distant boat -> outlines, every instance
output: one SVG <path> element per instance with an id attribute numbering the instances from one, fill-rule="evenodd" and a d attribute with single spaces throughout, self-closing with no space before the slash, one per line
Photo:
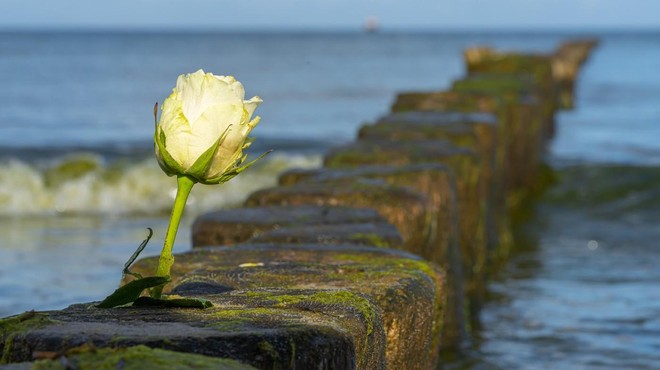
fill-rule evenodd
<path id="1" fill-rule="evenodd" d="M 373 33 L 378 31 L 380 26 L 378 17 L 371 15 L 366 18 L 364 24 L 364 28 L 365 32 L 369 33 Z"/>

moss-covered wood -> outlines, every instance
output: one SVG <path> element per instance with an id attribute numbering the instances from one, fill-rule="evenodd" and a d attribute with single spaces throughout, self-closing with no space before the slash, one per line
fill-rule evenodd
<path id="1" fill-rule="evenodd" d="M 493 206 L 488 208 L 493 214 L 486 220 L 495 222 L 494 226 L 486 228 L 493 234 L 488 235 L 489 244 L 492 250 L 500 244 L 500 239 L 507 243 L 510 238 L 510 227 L 508 221 L 508 210 L 507 203 L 508 195 L 507 186 L 509 167 L 506 158 L 506 147 L 500 144 L 499 137 L 499 124 L 497 118 L 494 114 L 424 111 L 394 113 L 384 117 L 373 124 L 364 126 L 360 129 L 359 134 L 361 140 L 446 140 L 457 146 L 470 148 L 479 154 L 482 165 L 482 172 L 483 180 L 489 187 L 490 202 Z"/>
<path id="2" fill-rule="evenodd" d="M 509 208 L 514 207 L 520 191 L 528 188 L 530 184 L 523 185 L 528 176 L 524 170 L 539 165 L 534 161 L 538 157 L 523 155 L 529 145 L 527 136 L 529 132 L 518 129 L 529 126 L 526 122 L 519 122 L 528 116 L 525 112 L 530 111 L 530 103 L 521 101 L 513 97 L 508 98 L 485 92 L 461 91 L 437 91 L 432 92 L 418 93 L 412 92 L 399 94 L 392 107 L 393 113 L 432 112 L 440 112 L 445 114 L 468 113 L 486 113 L 494 115 L 497 119 L 497 144 L 495 160 L 496 167 L 495 171 L 503 178 L 503 190 L 507 197 L 506 203 Z"/>
<path id="3" fill-rule="evenodd" d="M 466 58 L 466 65 L 469 74 L 500 74 L 530 77 L 539 95 L 544 101 L 544 105 L 548 109 L 547 113 L 551 114 L 556 110 L 558 105 L 556 81 L 553 74 L 553 57 L 549 55 L 526 53 L 501 52 L 493 51 L 489 53 L 483 53 L 480 57 L 471 59 Z M 554 120 L 548 120 L 546 130 L 550 136 L 554 131 Z"/>
<path id="4" fill-rule="evenodd" d="M 434 226 L 430 223 L 432 215 L 432 205 L 429 199 L 422 194 L 409 188 L 390 185 L 381 180 L 367 181 L 356 179 L 340 186 L 326 183 L 303 184 L 291 186 L 281 186 L 258 191 L 249 196 L 246 202 L 246 206 L 298 206 L 305 205 L 328 206 L 338 206 L 373 209 L 390 223 L 396 226 L 404 240 L 420 249 L 425 245 L 428 229 Z"/>
<path id="5" fill-rule="evenodd" d="M 572 109 L 574 106 L 574 94 L 575 86 L 578 74 L 582 65 L 587 59 L 592 49 L 598 43 L 593 40 L 586 39 L 584 40 L 574 40 L 565 42 L 560 45 L 554 53 L 552 57 L 552 67 L 553 77 L 557 86 L 559 108 L 566 109 Z"/>
<path id="6" fill-rule="evenodd" d="M 555 101 L 555 90 L 547 91 L 540 87 L 531 76 L 523 74 L 513 73 L 484 73 L 471 74 L 453 83 L 452 90 L 463 92 L 476 92 L 489 93 L 519 101 L 523 100 L 530 101 L 534 101 L 536 108 L 534 115 L 530 117 L 526 122 L 527 129 L 533 130 L 541 144 L 545 144 L 552 138 L 554 131 L 556 106 Z"/>
<path id="7" fill-rule="evenodd" d="M 534 166 L 538 166 L 538 157 L 525 155 L 529 144 L 528 122 L 524 122 L 532 111 L 537 110 L 535 100 L 521 100 L 514 94 L 505 94 L 501 96 L 495 93 L 472 91 L 440 91 L 425 93 L 400 93 L 392 107 L 393 112 L 407 112 L 411 111 L 452 113 L 457 112 L 473 113 L 477 112 L 495 114 L 498 121 L 497 129 L 498 151 L 496 162 L 500 167 L 505 165 L 507 180 L 507 193 L 516 198 L 515 193 L 530 186 L 525 181 L 528 175 L 525 170 Z M 513 206 L 514 202 L 509 202 Z"/>
<path id="8" fill-rule="evenodd" d="M 403 141 L 414 140 L 435 140 L 448 141 L 459 147 L 465 147 L 473 150 L 480 155 L 480 159 L 483 166 L 483 176 L 488 183 L 493 185 L 494 194 L 498 199 L 504 197 L 505 187 L 504 183 L 507 173 L 506 164 L 502 158 L 498 158 L 498 124 L 497 117 L 491 114 L 477 113 L 441 112 L 425 111 L 406 112 L 394 113 L 384 117 L 372 124 L 360 127 L 359 139 L 368 141 L 377 140 Z"/>
<path id="9" fill-rule="evenodd" d="M 283 173 L 280 177 L 280 184 L 287 185 L 316 182 L 343 184 L 357 178 L 381 179 L 389 184 L 410 187 L 426 195 L 433 203 L 433 223 L 435 227 L 430 228 L 424 245 L 413 245 L 407 240 L 399 247 L 419 255 L 430 261 L 437 263 L 446 271 L 448 280 L 447 305 L 443 338 L 444 347 L 455 347 L 461 343 L 465 332 L 463 277 L 459 240 L 458 213 L 455 180 L 448 167 L 440 164 L 419 164 L 396 167 L 386 166 L 366 166 L 344 169 L 329 169 L 293 170 Z"/>
<path id="10" fill-rule="evenodd" d="M 193 294 L 234 289 L 253 291 L 270 287 L 282 289 L 338 289 L 367 296 L 376 303 L 382 313 L 382 321 L 387 339 L 386 354 L 388 368 L 430 369 L 435 366 L 444 325 L 443 321 L 446 304 L 446 279 L 442 270 L 412 254 L 389 249 L 348 245 L 328 245 L 244 244 L 231 247 L 216 247 L 200 248 L 176 256 L 176 261 L 172 271 L 173 284 L 165 289 L 173 289 L 179 294 L 185 294 L 187 289 Z M 156 258 L 148 258 L 138 262 L 134 268 L 137 272 L 150 271 L 156 265 Z"/>
<path id="11" fill-rule="evenodd" d="M 254 289 L 250 291 L 235 290 L 218 294 L 208 291 L 202 295 L 213 302 L 214 307 L 205 310 L 148 308 L 130 308 L 100 309 L 91 304 L 78 304 L 63 310 L 44 313 L 54 322 L 35 328 L 20 328 L 12 332 L 12 342 L 3 341 L 6 355 L 4 361 L 11 362 L 28 361 L 41 354 L 62 353 L 84 344 L 100 348 L 123 348 L 138 345 L 209 356 L 235 359 L 260 369 L 340 368 L 385 369 L 385 339 L 380 308 L 368 297 L 358 292 L 330 289 L 298 290 Z"/>
<path id="12" fill-rule="evenodd" d="M 586 38 L 584 39 L 577 39 L 564 41 L 557 49 L 556 53 L 565 53 L 572 56 L 569 57 L 574 60 L 580 65 L 587 61 L 592 50 L 597 46 L 599 42 L 597 39 Z"/>
<path id="13" fill-rule="evenodd" d="M 32 370 L 67 370 L 71 369 L 82 370 L 141 370 L 145 369 L 154 370 L 168 370 L 172 369 L 189 370 L 255 370 L 255 367 L 230 359 L 224 359 L 194 354 L 152 348 L 142 345 L 124 348 L 99 348 L 89 345 L 83 345 L 61 353 L 43 353 L 47 357 L 55 356 L 54 358 L 37 360 L 33 363 L 24 363 L 24 368 Z"/>
<path id="14" fill-rule="evenodd" d="M 509 138 L 508 144 L 507 157 L 511 164 L 509 174 L 510 179 L 508 183 L 514 191 L 513 195 L 518 197 L 509 200 L 513 207 L 523 198 L 533 193 L 542 186 L 538 182 L 538 169 L 545 154 L 548 137 L 544 128 L 548 125 L 548 121 L 554 120 L 554 110 L 550 107 L 549 113 L 544 114 L 549 108 L 539 96 L 528 86 L 529 82 L 519 76 L 511 75 L 472 75 L 467 78 L 455 81 L 452 89 L 457 92 L 468 94 L 489 94 L 503 100 L 504 104 L 502 116 L 509 124 L 500 136 Z"/>
<path id="15" fill-rule="evenodd" d="M 457 191 L 455 178 L 447 166 L 440 164 L 427 163 L 401 166 L 361 166 L 353 168 L 327 168 L 307 170 L 293 170 L 283 173 L 280 177 L 280 184 L 287 186 L 297 185 L 298 187 L 322 185 L 329 188 L 350 187 L 355 179 L 365 179 L 369 181 L 381 181 L 390 186 L 411 188 L 424 195 L 431 205 L 430 209 L 433 225 L 422 230 L 428 233 L 424 238 L 425 244 L 414 243 L 419 238 L 411 239 L 404 239 L 404 250 L 417 254 L 433 262 L 446 266 L 452 260 L 449 256 L 456 256 L 461 254 L 456 248 L 459 243 Z"/>
<path id="16" fill-rule="evenodd" d="M 493 94 L 474 92 L 463 92 L 451 91 L 406 92 L 398 94 L 394 102 L 391 107 L 391 112 L 424 111 L 452 112 L 475 113 L 479 112 L 484 113 L 499 114 L 506 100 Z"/>
<path id="17" fill-rule="evenodd" d="M 491 73 L 518 74 L 531 76 L 542 88 L 551 90 L 553 89 L 552 70 L 552 56 L 544 54 L 523 53 L 509 52 L 501 52 L 490 49 L 490 52 L 481 52 L 477 55 L 467 50 L 465 54 L 465 60 L 468 73 Z"/>
<path id="18" fill-rule="evenodd" d="M 45 326 L 51 325 L 55 323 L 49 315 L 42 312 L 29 311 L 18 315 L 0 319 L 0 351 L 1 355 L 0 360 L 0 364 L 10 363 L 13 357 L 25 357 L 27 362 L 30 358 L 31 354 L 28 349 L 22 348 L 14 348 L 14 341 L 18 333 L 31 330 L 35 330 Z"/>
<path id="19" fill-rule="evenodd" d="M 517 195 L 509 185 L 511 168 L 515 166 L 515 162 L 508 160 L 508 136 L 501 120 L 495 114 L 477 113 L 462 113 L 454 111 L 411 111 L 393 113 L 380 119 L 372 125 L 362 126 L 359 137 L 364 140 L 384 139 L 389 140 L 447 140 L 458 146 L 470 148 L 479 154 L 482 165 L 482 174 L 484 183 L 489 184 L 489 216 L 485 219 L 493 224 L 486 227 L 490 257 L 502 261 L 508 254 L 512 241 L 510 213 Z"/>
<path id="20" fill-rule="evenodd" d="M 487 238 L 489 234 L 486 228 L 494 223 L 487 220 L 491 187 L 484 181 L 482 164 L 478 155 L 475 151 L 438 140 L 416 140 L 402 141 L 370 140 L 347 145 L 331 151 L 325 159 L 326 165 L 331 168 L 352 168 L 368 165 L 379 165 L 400 166 L 414 164 L 443 164 L 449 167 L 456 178 L 459 210 L 459 227 L 463 266 L 463 271 L 466 281 L 465 287 L 468 293 L 470 310 L 475 318 L 482 303 L 485 292 L 485 269 L 488 252 Z"/>
<path id="21" fill-rule="evenodd" d="M 352 244 L 401 249 L 404 243 L 402 238 L 396 227 L 386 221 L 381 222 L 375 222 L 344 224 L 300 226 L 290 226 L 276 229 L 264 232 L 255 237 L 248 240 L 247 242 L 262 243 L 266 242 L 295 243 Z"/>
<path id="22" fill-rule="evenodd" d="M 382 224 L 387 221 L 373 209 L 321 205 L 282 206 L 281 205 L 270 206 L 226 209 L 205 213 L 198 217 L 194 222 L 192 228 L 192 241 L 193 247 L 201 246 L 230 245 L 244 242 L 256 238 L 264 240 L 266 234 L 276 230 L 287 229 L 301 229 L 307 227 L 347 225 L 369 223 Z M 396 237 L 392 235 L 392 231 L 383 229 L 388 234 L 384 235 L 388 241 L 395 242 Z"/>

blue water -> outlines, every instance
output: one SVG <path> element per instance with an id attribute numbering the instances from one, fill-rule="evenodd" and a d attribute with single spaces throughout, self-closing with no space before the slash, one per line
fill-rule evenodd
<path id="1" fill-rule="evenodd" d="M 161 101 L 169 94 L 178 75 L 202 68 L 217 74 L 232 74 L 245 84 L 248 96 L 259 95 L 265 100 L 258 112 L 264 117 L 258 135 L 282 138 L 319 138 L 344 141 L 352 138 L 358 125 L 385 112 L 396 91 L 408 89 L 438 89 L 462 74 L 461 48 L 481 41 L 490 44 L 548 50 L 557 44 L 559 37 L 490 37 L 447 35 L 292 34 L 59 34 L 0 34 L 0 73 L 7 88 L 0 92 L 3 108 L 0 112 L 0 146 L 81 146 L 111 143 L 147 143 L 152 130 L 152 109 L 154 102 Z"/>
<path id="2" fill-rule="evenodd" d="M 462 48 L 484 43 L 498 48 L 549 51 L 570 34 L 298 34 L 0 33 L 0 230 L 0 317 L 29 309 L 61 308 L 73 302 L 97 300 L 116 286 L 124 260 L 145 236 L 145 227 L 153 227 L 156 233 L 146 253 L 155 254 L 162 242 L 175 183 L 160 172 L 151 155 L 152 106 L 168 95 L 178 74 L 203 68 L 218 74 L 232 74 L 245 84 L 248 96 L 259 95 L 264 101 L 257 111 L 263 120 L 254 133 L 257 151 L 275 147 L 276 154 L 224 186 L 195 188 L 176 246 L 179 251 L 189 248 L 188 226 L 195 215 L 212 208 L 235 206 L 256 188 L 274 185 L 276 173 L 288 167 L 318 166 L 325 148 L 353 139 L 360 125 L 386 113 L 397 92 L 405 90 L 441 90 L 463 75 Z M 482 313 L 483 325 L 467 355 L 444 368 L 489 369 L 651 369 L 660 367 L 660 253 L 657 226 L 660 216 L 660 114 L 660 34 L 631 34 L 600 34 L 602 42 L 580 74 L 575 110 L 558 114 L 558 133 L 551 145 L 547 161 L 556 169 L 557 182 L 536 205 L 509 265 L 490 285 L 491 299 Z M 87 169 L 63 173 L 61 167 L 82 165 Z"/>

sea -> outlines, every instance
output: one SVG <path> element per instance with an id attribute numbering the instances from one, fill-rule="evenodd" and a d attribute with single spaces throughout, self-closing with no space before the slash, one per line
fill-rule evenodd
<path id="1" fill-rule="evenodd" d="M 244 84 L 248 97 L 258 95 L 265 101 L 256 111 L 263 119 L 252 135 L 256 138 L 251 155 L 274 149 L 266 159 L 225 185 L 195 186 L 174 249 L 180 252 L 190 248 L 190 226 L 196 216 L 205 211 L 238 206 L 253 191 L 276 184 L 277 174 L 288 168 L 318 167 L 326 150 L 355 139 L 358 127 L 385 115 L 398 92 L 443 90 L 465 73 L 461 52 L 468 46 L 485 45 L 507 50 L 550 52 L 565 38 L 598 37 L 601 41 L 582 70 L 577 84 L 575 109 L 557 114 L 558 130 L 545 159 L 554 171 L 554 183 L 536 202 L 520 232 L 509 265 L 492 278 L 481 326 L 464 352 L 442 363 L 442 369 L 660 369 L 660 92 L 660 32 L 377 32 L 201 32 L 193 33 L 0 31 L 0 317 L 28 310 L 61 309 L 72 303 L 100 300 L 117 286 L 124 263 L 152 227 L 155 233 L 144 255 L 157 255 L 162 244 L 175 189 L 175 180 L 161 172 L 153 157 L 153 105 L 169 95 L 178 75 L 200 69 L 222 75 L 233 75 Z"/>

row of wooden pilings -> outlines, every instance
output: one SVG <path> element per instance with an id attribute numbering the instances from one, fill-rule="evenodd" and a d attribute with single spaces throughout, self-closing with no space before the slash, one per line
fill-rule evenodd
<path id="1" fill-rule="evenodd" d="M 596 42 L 591 40 L 566 41 L 552 55 L 505 53 L 482 47 L 465 51 L 467 74 L 446 91 L 403 93 L 398 96 L 389 115 L 359 129 L 358 140 L 327 153 L 322 169 L 292 170 L 281 175 L 279 186 L 253 193 L 242 208 L 218 211 L 199 216 L 193 227 L 193 250 L 176 256 L 170 288 L 174 294 L 203 297 L 212 301 L 215 307 L 204 310 L 127 308 L 107 311 L 74 305 L 66 310 L 38 314 L 39 325 L 23 325 L 3 337 L 4 361 L 30 361 L 37 351 L 64 351 L 90 339 L 96 347 L 126 347 L 140 344 L 177 351 L 240 360 L 229 368 L 294 369 L 436 369 L 442 351 L 451 351 L 461 346 L 477 324 L 489 274 L 506 259 L 513 242 L 512 229 L 518 211 L 543 184 L 540 170 L 546 146 L 555 131 L 554 112 L 572 107 L 576 76 Z M 135 271 L 151 274 L 157 261 L 149 257 L 136 263 Z"/>

